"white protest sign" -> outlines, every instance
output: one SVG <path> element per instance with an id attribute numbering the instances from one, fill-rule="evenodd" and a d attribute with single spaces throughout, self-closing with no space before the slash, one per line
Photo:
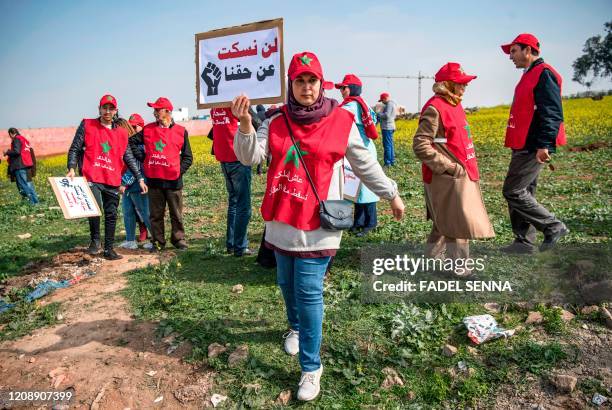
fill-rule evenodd
<path id="1" fill-rule="evenodd" d="M 355 175 L 345 158 L 344 165 L 344 198 L 353 202 L 356 202 L 360 191 L 361 186 L 361 182 L 359 178 Z"/>
<path id="2" fill-rule="evenodd" d="M 67 177 L 48 177 L 49 181 L 52 187 L 54 193 L 63 212 L 65 219 L 71 219 L 101 216 L 100 210 L 86 179 L 83 177 L 75 177 L 71 179 Z"/>
<path id="3" fill-rule="evenodd" d="M 233 98 L 243 93 L 247 95 L 253 104 L 285 102 L 285 80 L 283 50 L 283 19 L 277 19 L 196 34 L 196 88 L 198 109 L 229 106 Z"/>

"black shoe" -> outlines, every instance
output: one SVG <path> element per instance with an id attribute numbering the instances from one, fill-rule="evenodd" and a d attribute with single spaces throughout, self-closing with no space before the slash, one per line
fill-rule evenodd
<path id="1" fill-rule="evenodd" d="M 165 246 L 155 242 L 151 242 L 153 243 L 153 247 L 149 250 L 151 253 L 160 252 L 164 250 Z"/>
<path id="2" fill-rule="evenodd" d="M 226 248 L 226 254 L 233 254 L 234 252 L 232 248 Z"/>
<path id="3" fill-rule="evenodd" d="M 118 260 L 123 258 L 123 257 L 115 252 L 114 249 L 110 248 L 112 249 L 105 249 L 103 255 L 104 258 L 108 260 Z"/>
<path id="4" fill-rule="evenodd" d="M 183 241 L 180 241 L 173 245 L 179 250 L 184 250 L 188 249 L 188 247 L 187 243 Z"/>
<path id="5" fill-rule="evenodd" d="M 528 244 L 524 242 L 514 241 L 513 243 L 500 249 L 502 252 L 510 254 L 534 254 L 536 251 L 536 247 L 532 245 Z"/>
<path id="6" fill-rule="evenodd" d="M 542 252 L 552 249 L 561 238 L 566 235 L 571 231 L 564 226 L 562 229 L 554 233 L 549 235 L 545 235 L 544 239 L 542 243 L 538 249 Z"/>
<path id="7" fill-rule="evenodd" d="M 90 244 L 86 251 L 87 253 L 91 255 L 95 255 L 98 254 L 101 249 L 100 240 L 91 240 Z"/>
<path id="8" fill-rule="evenodd" d="M 245 248 L 239 251 L 235 252 L 234 251 L 234 256 L 239 257 L 246 256 L 250 256 L 254 254 L 254 253 L 251 249 L 247 248 Z"/>

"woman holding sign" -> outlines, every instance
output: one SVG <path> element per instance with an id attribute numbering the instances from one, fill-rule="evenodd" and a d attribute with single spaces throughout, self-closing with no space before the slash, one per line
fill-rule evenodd
<path id="1" fill-rule="evenodd" d="M 277 280 L 284 298 L 290 328 L 285 337 L 285 351 L 293 356 L 298 353 L 302 372 L 297 396 L 299 400 L 313 400 L 320 393 L 320 378 L 323 370 L 320 357 L 323 311 L 323 278 L 329 261 L 339 248 L 342 232 L 323 229 L 319 211 L 321 202 L 343 198 L 343 156 L 346 158 L 361 181 L 379 196 L 390 201 L 395 218 L 401 219 L 404 209 L 395 182 L 386 177 L 381 167 L 364 145 L 352 114 L 338 106 L 337 101 L 325 97 L 322 89 L 332 85 L 324 81 L 322 68 L 316 55 L 310 52 L 303 52 L 293 56 L 288 70 L 289 84 L 288 102 L 281 109 L 270 113 L 257 132 L 253 129 L 249 112 L 250 100 L 244 95 L 235 98 L 231 109 L 241 123 L 234 139 L 235 156 L 245 165 L 262 163 L 270 153 L 272 158 L 267 176 L 266 193 L 260 210 L 266 225 L 266 245 L 274 250 L 277 262 Z"/>
<path id="2" fill-rule="evenodd" d="M 122 258 L 113 249 L 122 172 L 124 162 L 139 182 L 142 193 L 146 193 L 148 190 L 135 159 L 128 145 L 128 131 L 116 124 L 117 114 L 117 100 L 111 95 L 106 95 L 101 98 L 99 105 L 99 117 L 94 119 L 83 119 L 78 128 L 68 153 L 67 166 L 69 170 L 67 176 L 71 178 L 75 176 L 75 170 L 78 166 L 80 174 L 86 178 L 99 207 L 104 210 L 104 223 L 105 227 L 104 248 L 103 256 L 107 259 L 114 260 Z M 89 254 L 97 254 L 100 249 L 100 217 L 89 217 L 91 243 L 88 249 Z"/>
<path id="3" fill-rule="evenodd" d="M 494 233 L 483 202 L 479 184 L 479 172 L 471 133 L 461 101 L 466 87 L 476 76 L 465 74 L 458 63 L 447 63 L 435 74 L 434 95 L 423 107 L 418 126 L 413 142 L 413 149 L 416 155 L 422 162 L 422 169 L 428 218 L 432 218 L 433 224 L 432 230 L 427 240 L 427 256 L 434 257 L 467 258 L 469 254 L 469 239 L 494 237 Z M 456 272 L 465 276 L 469 271 Z"/>

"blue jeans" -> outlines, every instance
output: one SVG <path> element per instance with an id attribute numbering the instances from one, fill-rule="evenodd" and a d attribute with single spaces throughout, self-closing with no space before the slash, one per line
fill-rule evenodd
<path id="1" fill-rule="evenodd" d="M 248 246 L 247 230 L 251 215 L 251 167 L 242 165 L 239 161 L 234 162 L 221 162 L 221 168 L 225 179 L 228 196 L 227 224 L 226 237 L 226 247 L 228 251 L 232 252 L 236 255 L 241 255 Z"/>
<path id="2" fill-rule="evenodd" d="M 355 228 L 365 228 L 372 229 L 377 226 L 377 218 L 376 201 L 371 203 L 355 203 L 354 223 L 353 226 Z"/>
<path id="3" fill-rule="evenodd" d="M 151 233 L 148 195 L 141 194 L 140 191 L 136 192 L 132 192 L 126 191 L 122 199 L 122 206 L 124 222 L 126 233 L 126 241 L 135 241 L 136 220 L 137 215 Z"/>
<path id="4" fill-rule="evenodd" d="M 302 371 L 307 372 L 315 371 L 321 366 L 320 351 L 322 336 L 323 304 L 323 281 L 330 257 L 312 258 L 301 258 L 284 255 L 275 251 L 275 255 L 277 263 L 277 282 L 282 292 L 285 303 L 288 322 L 291 329 L 299 332 L 299 360 Z"/>
<path id="5" fill-rule="evenodd" d="M 32 182 L 27 180 L 27 169 L 24 168 L 14 171 L 15 178 L 17 187 L 20 193 L 24 198 L 28 198 L 32 204 L 38 204 L 39 202 L 34 186 Z"/>
<path id="6" fill-rule="evenodd" d="M 383 144 L 384 156 L 384 165 L 395 165 L 395 157 L 393 137 L 395 130 L 388 130 L 382 129 Z"/>

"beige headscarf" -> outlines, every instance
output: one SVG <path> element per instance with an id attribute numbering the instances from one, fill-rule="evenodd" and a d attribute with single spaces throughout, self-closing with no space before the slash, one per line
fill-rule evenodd
<path id="1" fill-rule="evenodd" d="M 432 88 L 434 93 L 439 96 L 443 98 L 452 105 L 455 106 L 461 102 L 462 97 L 456 94 L 456 82 L 448 81 L 435 82 Z"/>

